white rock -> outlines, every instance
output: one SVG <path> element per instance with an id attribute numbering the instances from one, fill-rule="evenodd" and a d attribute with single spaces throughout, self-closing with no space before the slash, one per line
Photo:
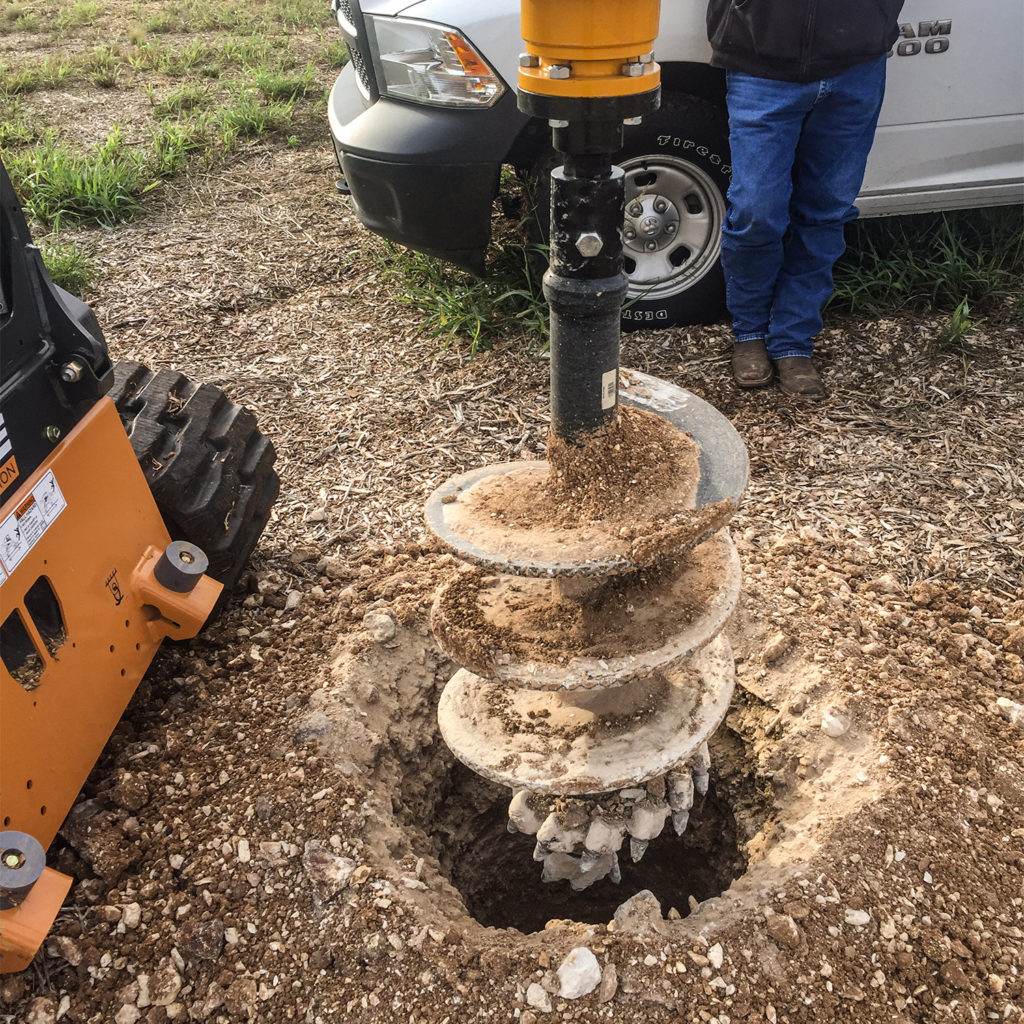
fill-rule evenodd
<path id="1" fill-rule="evenodd" d="M 837 738 L 845 734 L 849 728 L 849 721 L 843 716 L 828 708 L 822 715 L 821 726 L 822 731 L 828 736 L 832 738 Z"/>
<path id="2" fill-rule="evenodd" d="M 640 935 L 663 931 L 665 926 L 658 900 L 650 890 L 642 890 L 619 906 L 615 911 L 614 922 L 616 934 L 635 934 Z"/>
<path id="3" fill-rule="evenodd" d="M 377 611 L 368 611 L 363 618 L 363 625 L 374 641 L 378 643 L 382 643 L 390 640 L 395 636 L 397 627 L 394 619 L 385 612 Z"/>
<path id="4" fill-rule="evenodd" d="M 356 867 L 355 863 L 352 859 L 334 855 L 329 848 L 317 840 L 311 839 L 305 843 L 303 855 L 303 864 L 317 894 L 321 900 L 328 901 L 348 885 Z"/>
<path id="5" fill-rule="evenodd" d="M 528 1005 L 545 1013 L 549 1013 L 553 1010 L 549 994 L 543 988 L 539 983 L 533 982 L 528 988 L 526 994 L 526 1001 Z"/>
<path id="6" fill-rule="evenodd" d="M 1024 705 L 1018 703 L 1004 697 L 999 697 L 996 702 L 996 706 L 999 713 L 1012 725 L 1024 727 Z"/>
<path id="7" fill-rule="evenodd" d="M 871 918 L 869 912 L 847 908 L 845 912 L 845 922 L 850 925 L 856 927 L 863 927 L 870 923 Z"/>
<path id="8" fill-rule="evenodd" d="M 720 970 L 724 961 L 724 953 L 722 945 L 719 942 L 710 947 L 707 953 L 707 957 L 712 967 L 716 970 Z"/>
<path id="9" fill-rule="evenodd" d="M 130 903 L 122 909 L 121 922 L 127 930 L 134 930 L 140 924 L 141 918 L 141 906 L 137 903 Z"/>
<path id="10" fill-rule="evenodd" d="M 593 820 L 587 832 L 584 844 L 587 850 L 599 855 L 617 852 L 622 845 L 624 834 L 622 829 L 611 824 L 603 818 L 598 817 Z"/>
<path id="11" fill-rule="evenodd" d="M 577 999 L 592 992 L 601 983 L 602 972 L 596 957 L 588 947 L 578 947 L 573 949 L 558 968 L 556 972 L 559 980 L 559 995 L 566 999 Z"/>

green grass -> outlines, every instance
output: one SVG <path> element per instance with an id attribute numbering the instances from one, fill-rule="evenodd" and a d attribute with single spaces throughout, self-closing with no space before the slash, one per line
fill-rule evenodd
<path id="1" fill-rule="evenodd" d="M 52 237 L 39 242 L 44 262 L 54 282 L 68 291 L 79 296 L 89 288 L 96 279 L 97 273 L 92 250 L 74 241 L 65 241 Z"/>
<path id="2" fill-rule="evenodd" d="M 877 314 L 897 308 L 917 308 L 952 312 L 962 308 L 979 315 L 1020 294 L 1024 277 L 1024 207 L 1005 207 L 997 209 L 859 221 L 851 225 L 848 250 L 835 268 L 835 291 L 829 307 L 842 312 Z"/>
<path id="3" fill-rule="evenodd" d="M 299 75 L 292 75 L 263 68 L 252 68 L 251 73 L 253 82 L 265 98 L 272 101 L 290 101 L 298 97 L 302 97 L 319 93 L 322 89 L 314 80 L 316 68 L 309 62 Z"/>
<path id="4" fill-rule="evenodd" d="M 54 136 L 48 137 L 43 145 L 9 155 L 6 159 L 7 168 L 27 210 L 40 222 L 57 228 L 68 221 L 86 221 L 109 227 L 133 216 L 142 209 L 141 199 L 157 183 L 146 165 L 145 157 L 136 149 L 123 145 L 119 130 L 115 128 L 105 141 L 86 154 L 58 145 Z"/>
<path id="5" fill-rule="evenodd" d="M 102 11 L 99 4 L 90 0 L 77 0 L 79 1 L 67 6 L 62 6 L 56 18 L 56 26 L 58 30 L 63 31 L 90 25 Z"/>
<path id="6" fill-rule="evenodd" d="M 263 103 L 252 91 L 242 91 L 237 94 L 226 104 L 217 109 L 216 115 L 226 142 L 230 138 L 239 136 L 249 138 L 271 133 L 290 134 L 293 123 L 292 107 L 290 103 L 274 101 Z"/>
<path id="7" fill-rule="evenodd" d="M 29 113 L 24 110 L 16 97 L 3 98 L 0 94 L 0 150 L 27 145 L 37 141 L 41 138 L 41 132 Z"/>
<path id="8" fill-rule="evenodd" d="M 153 111 L 157 117 L 164 118 L 171 116 L 178 116 L 208 107 L 211 102 L 210 92 L 206 87 L 193 83 L 184 83 L 165 96 L 163 100 L 157 101 L 154 89 L 150 95 Z"/>
<path id="9" fill-rule="evenodd" d="M 0 94 L 1 101 L 5 94 L 10 95 L 24 94 L 41 89 L 54 88 L 66 82 L 72 74 L 73 68 L 71 63 L 66 57 L 50 56 L 16 68 L 7 64 L 0 64 L 0 80 L 3 84 Z"/>
<path id="10" fill-rule="evenodd" d="M 386 243 L 380 263 L 384 276 L 396 284 L 396 297 L 424 314 L 424 329 L 445 347 L 457 342 L 467 343 L 470 354 L 491 347 L 494 342 L 520 332 L 530 344 L 540 347 L 547 344 L 547 307 L 540 290 L 531 279 L 527 262 L 528 252 L 521 243 L 493 244 L 487 276 L 481 279 L 453 268 L 439 260 Z"/>

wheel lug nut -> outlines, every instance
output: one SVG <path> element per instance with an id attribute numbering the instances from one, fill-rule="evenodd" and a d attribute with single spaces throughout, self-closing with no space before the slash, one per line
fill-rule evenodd
<path id="1" fill-rule="evenodd" d="M 654 208 L 656 212 L 661 213 L 665 212 L 667 208 L 667 203 L 664 199 L 660 199 L 654 202 Z"/>
<path id="2" fill-rule="evenodd" d="M 646 243 L 645 248 L 649 251 L 653 251 L 657 249 L 657 243 L 653 240 L 651 240 Z"/>
<path id="3" fill-rule="evenodd" d="M 640 216 L 643 211 L 641 204 L 633 202 L 630 206 L 628 211 L 631 216 Z"/>
<path id="4" fill-rule="evenodd" d="M 676 224 L 669 224 L 665 226 L 665 231 L 670 234 L 675 232 L 676 228 Z"/>
<path id="5" fill-rule="evenodd" d="M 628 240 L 632 240 L 636 238 L 636 231 L 631 228 L 626 228 L 624 231 L 624 238 Z"/>

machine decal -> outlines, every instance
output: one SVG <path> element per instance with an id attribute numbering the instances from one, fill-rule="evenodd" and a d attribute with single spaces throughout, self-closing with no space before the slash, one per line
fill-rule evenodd
<path id="1" fill-rule="evenodd" d="M 48 471 L 36 485 L 22 504 L 0 524 L 0 568 L 11 574 L 17 566 L 45 533 L 66 507 L 66 502 L 52 471 Z"/>
<path id="2" fill-rule="evenodd" d="M 16 480 L 20 474 L 15 457 L 13 454 L 0 465 L 0 491 L 4 490 Z"/>
<path id="3" fill-rule="evenodd" d="M 117 578 L 117 569 L 115 568 L 105 580 L 105 585 L 110 592 L 114 600 L 115 606 L 119 606 L 124 599 L 124 595 L 119 585 Z"/>

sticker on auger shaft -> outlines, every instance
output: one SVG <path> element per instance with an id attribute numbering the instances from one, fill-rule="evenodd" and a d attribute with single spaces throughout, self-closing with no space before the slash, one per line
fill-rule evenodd
<path id="1" fill-rule="evenodd" d="M 36 485 L 19 507 L 0 524 L 0 569 L 10 575 L 66 507 L 66 502 L 52 471 L 48 471 Z"/>
<path id="2" fill-rule="evenodd" d="M 601 393 L 601 406 L 603 410 L 611 408 L 616 404 L 617 386 L 618 369 L 605 372 L 602 376 Z"/>

